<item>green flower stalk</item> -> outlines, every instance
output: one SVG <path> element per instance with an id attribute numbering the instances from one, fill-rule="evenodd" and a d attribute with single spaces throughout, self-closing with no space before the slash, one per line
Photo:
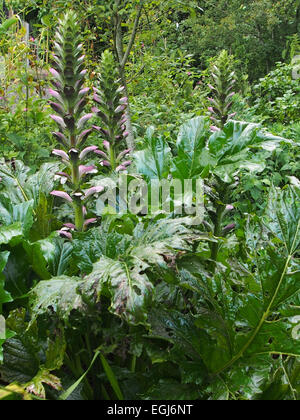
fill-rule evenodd
<path id="1" fill-rule="evenodd" d="M 107 50 L 102 55 L 100 70 L 99 89 L 94 87 L 94 101 L 98 105 L 91 110 L 101 119 L 101 126 L 94 126 L 94 129 L 101 133 L 103 144 L 103 150 L 95 151 L 101 158 L 101 165 L 107 167 L 116 172 L 125 171 L 131 165 L 131 161 L 127 159 L 128 155 L 132 150 L 127 148 L 126 143 L 126 139 L 129 134 L 126 130 L 126 117 L 125 113 L 128 103 L 128 98 L 124 95 L 125 87 L 121 86 L 116 64 L 112 53 Z"/>
<path id="2" fill-rule="evenodd" d="M 232 65 L 233 57 L 229 55 L 227 51 L 223 50 L 220 54 L 213 66 L 212 74 L 213 84 L 208 85 L 212 91 L 213 97 L 208 98 L 211 104 L 211 105 L 208 109 L 211 115 L 211 120 L 215 123 L 211 128 L 212 131 L 216 131 L 220 129 L 223 129 L 228 120 L 234 117 L 237 113 L 231 113 L 231 109 L 233 104 L 232 98 L 235 94 L 234 90 L 233 90 L 236 83 L 235 77 L 235 73 L 232 69 Z"/>
<path id="3" fill-rule="evenodd" d="M 86 208 L 86 203 L 93 193 L 100 192 L 99 188 L 96 190 L 83 192 L 81 188 L 86 175 L 97 172 L 95 166 L 84 166 L 84 161 L 89 153 L 93 153 L 99 149 L 95 146 L 83 147 L 93 129 L 85 127 L 94 114 L 83 114 L 86 105 L 89 88 L 84 87 L 85 76 L 87 72 L 84 68 L 83 46 L 80 42 L 80 30 L 77 15 L 70 10 L 59 23 L 60 25 L 56 35 L 54 62 L 53 68 L 49 70 L 53 77 L 52 83 L 55 89 L 49 89 L 49 94 L 55 101 L 49 102 L 55 113 L 50 117 L 58 124 L 58 131 L 53 133 L 58 142 L 62 145 L 62 149 L 54 149 L 53 154 L 61 158 L 66 167 L 66 171 L 58 173 L 66 182 L 70 190 L 70 194 L 63 191 L 54 191 L 50 193 L 67 201 L 74 209 L 75 223 L 66 225 L 60 234 L 71 239 L 70 228 L 82 231 L 95 219 L 85 220 Z"/>

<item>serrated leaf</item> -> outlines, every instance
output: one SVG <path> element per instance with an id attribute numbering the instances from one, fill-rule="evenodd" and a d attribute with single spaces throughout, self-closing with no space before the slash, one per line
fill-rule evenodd
<path id="1" fill-rule="evenodd" d="M 42 315 L 55 312 L 60 319 L 67 321 L 72 310 L 82 310 L 84 306 L 81 298 L 77 291 L 77 289 L 81 283 L 80 279 L 73 277 L 61 276 L 52 278 L 50 281 L 41 281 L 30 293 L 30 302 L 33 320 Z"/>
<path id="2" fill-rule="evenodd" d="M 129 262 L 112 260 L 106 257 L 101 257 L 98 263 L 94 264 L 92 273 L 85 278 L 81 291 L 85 300 L 93 299 L 97 301 L 100 297 L 102 291 L 106 286 L 111 296 L 111 311 L 116 314 L 125 318 L 130 322 L 136 323 L 145 321 L 146 317 L 145 304 L 153 288 L 153 286 L 144 272 L 149 266 L 141 261 L 139 264 L 133 264 Z"/>

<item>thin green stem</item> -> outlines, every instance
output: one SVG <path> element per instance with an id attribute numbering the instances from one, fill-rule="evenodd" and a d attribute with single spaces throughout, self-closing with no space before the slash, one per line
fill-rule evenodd
<path id="1" fill-rule="evenodd" d="M 281 364 L 284 374 L 286 378 L 292 394 L 293 400 L 297 401 L 296 391 L 293 387 L 291 381 L 287 372 L 284 365 L 282 358 L 281 359 Z"/>
<path id="2" fill-rule="evenodd" d="M 261 319 L 255 330 L 246 343 L 238 353 L 218 371 L 214 374 L 219 374 L 234 364 L 236 361 L 240 359 L 252 343 L 261 329 L 263 325 L 269 316 L 272 308 L 277 296 L 280 289 L 283 281 L 291 259 L 293 255 L 289 255 L 279 281 L 276 289 L 268 307 Z"/>
<path id="3" fill-rule="evenodd" d="M 131 372 L 132 372 L 134 373 L 136 369 L 136 363 L 137 359 L 135 355 L 132 356 L 131 365 L 131 369 L 130 367 Z"/>
<path id="4" fill-rule="evenodd" d="M 223 216 L 225 207 L 223 204 L 218 204 L 216 214 L 216 218 L 214 230 L 214 236 L 217 238 L 221 237 Z M 218 259 L 218 255 L 220 244 L 218 239 L 218 242 L 213 242 L 211 246 L 211 251 L 212 269 L 213 273 L 215 272 L 217 259 Z"/>

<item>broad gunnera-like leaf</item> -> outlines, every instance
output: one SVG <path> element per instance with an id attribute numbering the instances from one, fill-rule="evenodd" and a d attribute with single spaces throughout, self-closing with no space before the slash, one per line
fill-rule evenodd
<path id="1" fill-rule="evenodd" d="M 147 315 L 146 307 L 153 289 L 153 285 L 147 275 L 148 270 L 154 270 L 158 267 L 167 270 L 168 266 L 165 257 L 176 256 L 177 252 L 189 250 L 190 246 L 187 242 L 199 237 L 188 228 L 189 219 L 166 219 L 162 218 L 146 225 L 139 223 L 134 230 L 133 236 L 104 232 L 99 227 L 85 234 L 79 234 L 80 239 L 87 237 L 87 243 L 75 239 L 73 248 L 75 260 L 79 258 L 85 259 L 86 263 L 79 265 L 90 273 L 82 279 L 63 276 L 53 278 L 49 281 L 42 281 L 31 292 L 33 317 L 46 313 L 50 309 L 56 313 L 59 318 L 66 320 L 69 316 L 72 310 L 81 309 L 83 305 L 82 299 L 86 304 L 97 304 L 102 294 L 111 300 L 111 311 L 133 323 L 145 322 Z M 96 244 L 100 245 L 97 249 L 98 259 L 94 261 L 93 250 Z"/>

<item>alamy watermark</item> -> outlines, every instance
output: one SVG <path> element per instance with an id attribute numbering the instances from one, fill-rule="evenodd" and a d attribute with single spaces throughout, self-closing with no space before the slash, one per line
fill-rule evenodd
<path id="1" fill-rule="evenodd" d="M 294 80 L 296 80 L 300 79 L 300 55 L 296 55 L 292 60 L 293 69 L 292 72 L 292 76 Z"/>
<path id="2" fill-rule="evenodd" d="M 128 213 L 138 215 L 155 215 L 161 212 L 178 216 L 192 216 L 192 224 L 199 224 L 203 221 L 204 215 L 204 185 L 202 179 L 187 179 L 183 180 L 175 179 L 153 179 L 147 183 L 143 178 L 133 178 L 123 173 L 116 182 L 108 178 L 100 181 L 100 183 L 105 189 L 99 196 L 96 202 L 97 212 L 99 214 L 107 213 L 112 214 L 124 214 Z"/>
<path id="3" fill-rule="evenodd" d="M 0 316 L 0 339 L 4 340 L 6 337 L 5 319 L 1 314 Z"/>

